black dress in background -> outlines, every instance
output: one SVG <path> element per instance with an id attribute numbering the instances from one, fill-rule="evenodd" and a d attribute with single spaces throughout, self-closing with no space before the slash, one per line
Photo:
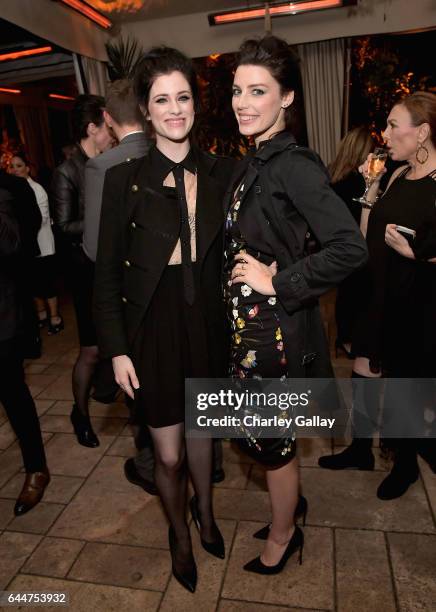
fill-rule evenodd
<path id="1" fill-rule="evenodd" d="M 335 313 L 337 329 L 337 340 L 338 344 L 350 343 L 353 336 L 353 330 L 361 308 L 362 308 L 362 295 L 368 286 L 367 271 L 366 267 L 354 272 L 349 276 L 338 286 L 335 309 Z M 357 171 L 353 171 L 344 178 L 336 183 L 332 184 L 332 188 L 344 202 L 355 220 L 357 225 L 360 226 L 361 210 L 361 205 L 352 199 L 361 196 L 365 188 L 365 182 L 361 174 Z"/>
<path id="2" fill-rule="evenodd" d="M 371 287 L 366 296 L 365 311 L 359 319 L 353 337 L 353 354 L 368 357 L 374 365 L 380 365 L 388 377 L 436 377 L 436 304 L 435 299 L 436 265 L 425 261 L 434 255 L 427 246 L 432 244 L 428 228 L 436 228 L 436 171 L 418 180 L 408 180 L 406 169 L 392 184 L 388 191 L 376 202 L 369 216 L 367 242 L 370 255 L 369 270 Z M 385 244 L 385 231 L 387 223 L 395 223 L 417 231 L 417 239 L 410 243 L 418 259 L 412 260 L 404 257 Z M 420 249 L 426 249 L 425 256 L 421 258 Z"/>

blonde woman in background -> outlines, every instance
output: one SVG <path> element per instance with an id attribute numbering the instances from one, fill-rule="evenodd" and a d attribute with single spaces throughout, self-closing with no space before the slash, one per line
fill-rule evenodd
<path id="1" fill-rule="evenodd" d="M 332 188 L 346 204 L 359 227 L 362 209 L 353 199 L 361 194 L 366 186 L 362 174 L 357 170 L 367 158 L 369 154 L 374 148 L 374 141 L 368 129 L 364 126 L 355 128 L 348 132 L 339 145 L 336 158 L 329 166 Z M 336 322 L 337 328 L 336 353 L 340 347 L 350 359 L 351 357 L 351 342 L 353 326 L 356 319 L 355 314 L 359 304 L 359 297 L 362 285 L 362 277 L 366 274 L 364 269 L 355 272 L 346 278 L 338 287 L 336 305 Z"/>

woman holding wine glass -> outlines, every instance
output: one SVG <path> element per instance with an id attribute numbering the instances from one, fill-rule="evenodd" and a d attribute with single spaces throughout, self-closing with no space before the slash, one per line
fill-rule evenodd
<path id="1" fill-rule="evenodd" d="M 366 379 L 360 390 L 359 406 L 366 404 L 360 413 L 354 405 L 352 444 L 338 455 L 320 457 L 319 464 L 323 467 L 333 469 L 373 469 L 372 436 L 376 428 L 379 399 L 379 386 L 375 380 L 383 375 L 392 378 L 434 378 L 436 374 L 436 338 L 434 316 L 436 305 L 436 270 L 434 264 L 436 253 L 436 236 L 429 236 L 429 228 L 436 228 L 436 95 L 425 92 L 417 92 L 396 103 L 389 115 L 384 136 L 388 153 L 392 160 L 405 162 L 393 174 L 383 194 L 377 199 L 381 179 L 385 170 L 370 157 L 360 169 L 365 176 L 372 172 L 362 211 L 361 229 L 366 236 L 370 258 L 369 262 L 370 284 L 351 348 L 356 356 L 353 368 L 353 377 Z M 418 477 L 417 451 L 421 452 L 421 441 L 407 437 L 409 432 L 404 431 L 403 436 L 391 441 L 389 445 L 394 452 L 393 469 L 378 487 L 377 496 L 384 500 L 400 497 Z M 398 406 L 392 405 L 386 389 L 385 397 L 384 424 Z M 409 410 L 416 408 L 416 401 L 410 401 Z"/>

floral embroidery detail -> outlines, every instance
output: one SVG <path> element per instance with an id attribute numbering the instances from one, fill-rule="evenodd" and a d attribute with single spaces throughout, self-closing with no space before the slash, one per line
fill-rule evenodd
<path id="1" fill-rule="evenodd" d="M 277 300 L 276 301 L 276 297 L 273 296 L 268 299 L 268 304 L 273 305 L 275 305 Z"/>
<path id="2" fill-rule="evenodd" d="M 234 210 L 238 211 L 240 207 L 240 200 L 238 200 L 234 205 Z"/>
<path id="3" fill-rule="evenodd" d="M 237 333 L 236 333 L 233 335 L 234 341 L 236 344 L 240 344 L 242 339 L 241 340 L 241 336 Z"/>
<path id="4" fill-rule="evenodd" d="M 259 310 L 259 306 L 258 305 L 254 305 L 253 307 L 249 309 L 248 314 L 248 318 L 251 319 L 258 315 Z"/>
<path id="5" fill-rule="evenodd" d="M 239 329 L 243 329 L 245 326 L 245 322 L 242 318 L 238 318 L 236 322 L 237 326 Z"/>
<path id="6" fill-rule="evenodd" d="M 282 351 L 283 351 L 284 346 L 283 341 L 279 341 L 277 345 L 277 350 Z"/>
<path id="7" fill-rule="evenodd" d="M 280 360 L 280 364 L 282 365 L 286 365 L 287 363 L 287 361 L 285 353 L 283 353 Z"/>
<path id="8" fill-rule="evenodd" d="M 252 288 L 245 284 L 241 286 L 241 292 L 244 297 L 248 297 L 252 292 Z"/>
<path id="9" fill-rule="evenodd" d="M 256 351 L 252 350 L 249 350 L 246 356 L 241 360 L 240 364 L 246 368 L 256 367 L 255 366 L 257 365 L 256 358 Z"/>
<path id="10" fill-rule="evenodd" d="M 238 304 L 238 297 L 234 297 L 232 300 L 234 306 L 237 306 Z"/>
<path id="11" fill-rule="evenodd" d="M 239 314 L 237 309 L 233 309 L 232 312 L 234 320 L 235 319 L 237 319 Z"/>
<path id="12" fill-rule="evenodd" d="M 277 341 L 283 340 L 282 339 L 281 328 L 279 327 L 276 331 L 276 332 L 275 336 Z"/>

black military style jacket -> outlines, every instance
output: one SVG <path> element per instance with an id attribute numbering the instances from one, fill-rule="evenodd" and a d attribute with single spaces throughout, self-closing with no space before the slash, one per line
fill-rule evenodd
<path id="1" fill-rule="evenodd" d="M 94 310 L 100 354 L 105 358 L 125 354 L 130 355 L 139 328 L 158 283 L 179 238 L 181 220 L 177 200 L 157 183 L 151 154 L 142 158 L 121 164 L 108 170 L 105 180 L 95 279 Z M 235 162 L 231 159 L 216 157 L 193 148 L 197 165 L 196 254 L 200 277 L 200 290 L 209 338 L 209 345 L 214 347 L 215 373 L 224 376 L 228 337 L 221 287 L 222 243 L 224 216 L 224 196 L 229 187 Z"/>

